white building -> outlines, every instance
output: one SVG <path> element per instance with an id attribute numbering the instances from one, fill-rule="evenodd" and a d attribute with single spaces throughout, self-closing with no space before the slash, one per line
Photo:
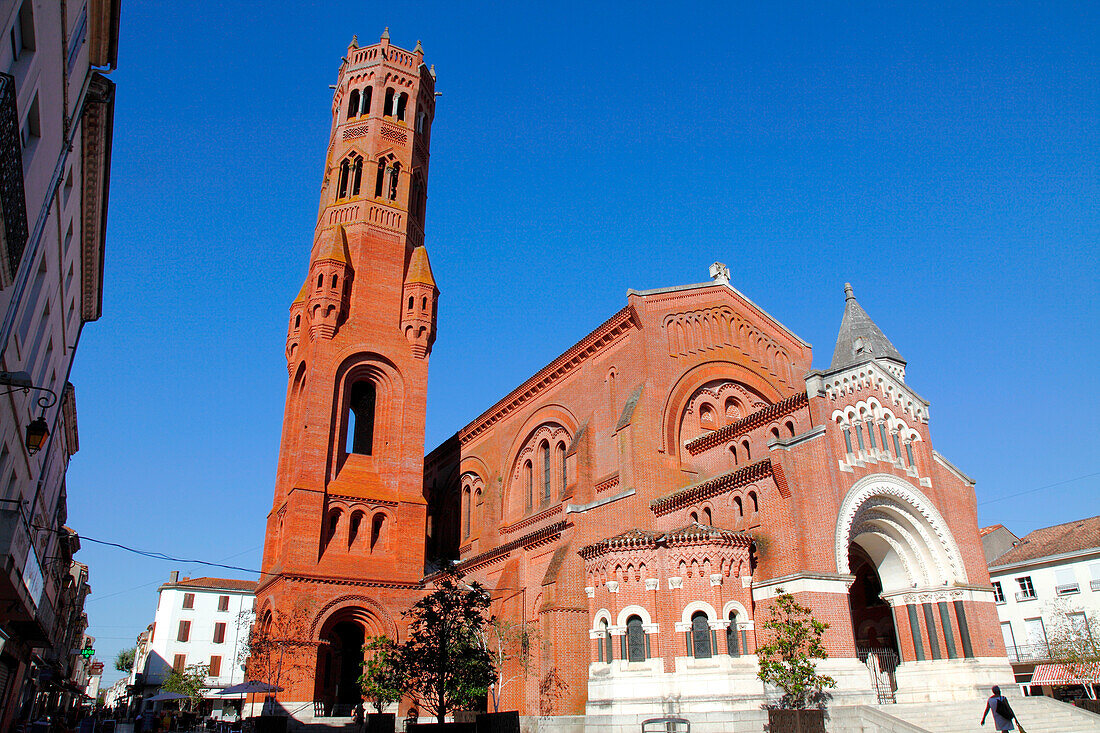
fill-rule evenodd
<path id="1" fill-rule="evenodd" d="M 1050 662 L 1058 655 L 1058 645 L 1068 638 L 1091 642 L 1100 647 L 1100 539 L 1100 516 L 1036 530 L 1022 538 L 1017 538 L 1000 525 L 983 530 L 983 543 L 987 548 L 1008 549 L 988 562 L 1005 645 L 1018 682 L 1035 694 L 1093 694 L 1096 687 L 1074 687 L 1083 683 L 1100 684 L 1100 674 L 1092 674 L 1090 680 L 1082 680 L 1064 665 Z"/>
<path id="2" fill-rule="evenodd" d="M 206 697 L 214 701 L 215 718 L 225 699 L 217 694 L 220 690 L 244 681 L 243 657 L 241 653 L 250 628 L 257 584 L 253 581 L 204 577 L 179 579 L 178 572 L 172 572 L 168 583 L 160 586 L 155 618 L 145 643 L 139 644 L 132 681 L 144 685 L 145 690 L 150 691 L 162 684 L 171 670 L 181 671 L 200 664 L 207 668 Z M 144 675 L 139 681 L 135 673 Z"/>
<path id="3" fill-rule="evenodd" d="M 15 711 L 31 712 L 25 702 L 54 693 L 48 680 L 55 679 L 70 648 L 59 637 L 68 633 L 59 604 L 71 568 L 55 559 L 68 553 L 61 530 L 66 520 L 65 474 L 69 459 L 78 449 L 75 392 L 68 378 L 83 326 L 101 316 L 103 264 L 113 118 L 114 84 L 102 74 L 116 65 L 120 0 L 0 0 L 0 341 L 0 601 L 0 729 L 11 729 Z M 27 440 L 30 425 L 43 440 Z M 48 531 L 31 531 L 31 524 Z"/>

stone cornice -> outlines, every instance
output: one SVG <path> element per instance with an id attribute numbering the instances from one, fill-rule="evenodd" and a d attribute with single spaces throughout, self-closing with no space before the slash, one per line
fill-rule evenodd
<path id="1" fill-rule="evenodd" d="M 510 534 L 522 529 L 527 528 L 553 516 L 562 513 L 562 505 L 558 504 L 548 508 L 545 510 L 501 529 L 501 534 Z"/>
<path id="2" fill-rule="evenodd" d="M 656 516 L 662 516 L 683 507 L 738 487 L 747 485 L 765 478 L 774 477 L 774 471 L 770 457 L 760 461 L 691 486 L 651 502 L 650 509 Z"/>
<path id="3" fill-rule="evenodd" d="M 529 403 L 538 395 L 578 370 L 580 366 L 612 344 L 629 331 L 641 327 L 640 319 L 632 306 L 626 306 L 549 364 L 514 390 L 475 420 L 459 431 L 458 436 L 461 445 L 465 446 L 511 413 Z"/>
<path id="4" fill-rule="evenodd" d="M 455 568 L 466 572 L 506 554 L 517 548 L 541 545 L 558 538 L 565 529 L 573 526 L 571 522 L 563 520 L 525 535 L 515 540 L 505 543 L 478 555 L 458 563 Z"/>
<path id="5" fill-rule="evenodd" d="M 93 73 L 89 81 L 87 96 L 81 118 L 82 131 L 81 144 L 82 181 L 81 188 L 82 225 L 81 230 L 81 316 L 83 321 L 94 321 L 100 317 L 102 309 L 102 286 L 112 138 L 115 84 L 101 74 Z"/>
<path id="6" fill-rule="evenodd" d="M 808 405 L 808 398 L 806 392 L 801 392 L 759 410 L 731 424 L 698 437 L 686 444 L 686 448 L 691 455 L 696 455 L 769 423 L 774 420 L 792 413 Z"/>

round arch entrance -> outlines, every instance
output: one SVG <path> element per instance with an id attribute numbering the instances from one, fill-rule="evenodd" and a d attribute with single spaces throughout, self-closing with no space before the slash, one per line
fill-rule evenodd
<path id="1" fill-rule="evenodd" d="M 361 664 L 365 659 L 363 646 L 369 637 L 379 635 L 389 635 L 383 622 L 372 612 L 362 607 L 351 606 L 339 609 L 326 619 L 320 629 L 318 636 L 320 643 L 318 647 L 314 700 L 316 705 L 322 707 L 326 716 L 340 716 L 350 714 L 353 707 L 363 701 L 358 679 L 362 673 Z"/>

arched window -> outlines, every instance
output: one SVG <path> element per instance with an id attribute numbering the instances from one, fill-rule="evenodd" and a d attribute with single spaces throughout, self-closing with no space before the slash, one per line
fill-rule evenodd
<path id="1" fill-rule="evenodd" d="M 636 615 L 632 615 L 627 620 L 626 629 L 628 661 L 633 662 L 639 662 L 643 661 L 647 658 L 646 649 L 646 632 L 644 631 L 642 619 Z"/>
<path id="2" fill-rule="evenodd" d="M 549 501 L 551 497 L 551 472 L 550 449 L 549 444 L 544 440 L 540 445 L 540 456 L 542 461 L 543 475 L 542 501 L 545 503 Z"/>
<path id="3" fill-rule="evenodd" d="M 708 404 L 704 404 L 700 406 L 699 413 L 699 424 L 701 429 L 714 429 L 716 425 L 714 409 Z"/>
<path id="4" fill-rule="evenodd" d="M 463 537 L 466 538 L 470 536 L 471 495 L 469 488 L 463 490 L 462 495 L 462 510 L 463 514 L 462 518 L 463 526 Z"/>
<path id="5" fill-rule="evenodd" d="M 711 632 L 709 625 L 708 618 L 705 612 L 701 611 L 696 611 L 691 618 L 691 629 L 692 653 L 695 658 L 710 658 L 712 655 Z"/>
<path id="6" fill-rule="evenodd" d="M 319 289 L 323 287 L 323 273 L 318 275 L 317 286 L 318 290 Z"/>
<path id="7" fill-rule="evenodd" d="M 381 546 L 384 540 L 384 534 L 386 517 L 384 513 L 380 512 L 374 515 L 372 522 L 370 547 L 372 554 L 377 549 L 382 549 Z"/>
<path id="8" fill-rule="evenodd" d="M 359 112 L 359 116 L 370 112 L 373 88 L 372 86 L 367 86 L 362 91 L 361 102 Z"/>
<path id="9" fill-rule="evenodd" d="M 421 306 L 422 310 L 427 311 L 428 307 L 428 300 L 426 296 L 422 298 L 422 304 Z"/>
<path id="10" fill-rule="evenodd" d="M 347 195 L 349 176 L 349 162 L 345 160 L 340 163 L 340 171 L 337 198 L 340 199 L 345 198 Z"/>
<path id="11" fill-rule="evenodd" d="M 899 443 L 898 432 L 892 432 L 892 437 L 896 459 L 900 462 L 901 460 L 901 451 Z"/>
<path id="12" fill-rule="evenodd" d="M 735 444 L 731 444 L 730 449 L 732 456 L 734 464 L 738 466 L 738 458 L 736 446 Z"/>
<path id="13" fill-rule="evenodd" d="M 334 274 L 333 276 L 332 274 L 331 284 L 332 289 L 336 289 L 338 285 L 338 275 Z"/>
<path id="14" fill-rule="evenodd" d="M 408 310 L 413 310 L 414 306 L 414 297 L 410 296 L 408 300 Z"/>
<path id="15" fill-rule="evenodd" d="M 773 427 L 770 432 L 772 437 L 776 439 L 777 441 L 780 437 L 780 433 L 778 428 L 774 427 Z"/>
<path id="16" fill-rule="evenodd" d="M 691 522 L 696 523 L 698 522 L 698 513 L 694 511 L 692 511 L 689 516 Z"/>
<path id="17" fill-rule="evenodd" d="M 915 463 L 912 448 L 912 444 L 909 440 L 905 444 L 906 453 L 908 458 L 908 463 L 909 467 L 915 467 Z"/>
<path id="18" fill-rule="evenodd" d="M 748 497 L 751 503 L 752 512 L 756 514 L 759 510 L 759 505 L 757 495 L 753 490 L 748 493 Z"/>
<path id="19" fill-rule="evenodd" d="M 750 445 L 747 439 L 742 442 L 742 446 L 744 454 L 744 460 L 747 462 L 751 461 L 751 456 Z"/>
<path id="20" fill-rule="evenodd" d="M 383 113 L 384 116 L 392 116 L 394 112 L 394 101 L 395 93 L 394 89 L 391 87 L 386 89 L 385 97 L 385 101 Z"/>
<path id="21" fill-rule="evenodd" d="M 702 511 L 703 523 L 708 526 L 713 526 L 713 522 L 711 509 L 708 507 L 704 507 Z"/>
<path id="22" fill-rule="evenodd" d="M 556 447 L 557 461 L 559 468 L 561 481 L 559 489 L 559 497 L 564 495 L 567 484 L 566 446 L 563 442 L 559 442 Z"/>
<path id="23" fill-rule="evenodd" d="M 420 112 L 417 117 L 416 131 L 419 133 L 423 133 L 424 131 L 426 116 L 426 112 Z"/>
<path id="24" fill-rule="evenodd" d="M 399 121 L 404 121 L 408 99 L 408 94 L 403 92 L 397 97 L 396 111 L 395 115 Z"/>
<path id="25" fill-rule="evenodd" d="M 347 439 L 346 452 L 364 455 L 372 455 L 375 412 L 376 392 L 374 383 L 368 380 L 363 380 L 352 385 L 348 399 L 347 422 Z"/>
<path id="26" fill-rule="evenodd" d="M 744 512 L 743 503 L 741 497 L 734 497 L 734 505 L 737 513 L 738 519 L 743 518 Z"/>
<path id="27" fill-rule="evenodd" d="M 376 180 L 375 197 L 381 197 L 383 193 L 386 167 L 386 163 L 385 159 L 380 159 L 378 162 L 377 175 Z"/>
<path id="28" fill-rule="evenodd" d="M 738 408 L 737 401 L 732 397 L 728 397 L 725 403 L 725 415 L 728 423 L 734 422 L 740 418 L 740 412 Z"/>
<path id="29" fill-rule="evenodd" d="M 347 114 L 347 118 L 351 119 L 359 115 L 360 103 L 360 94 L 359 90 L 352 90 L 349 96 Z"/>
<path id="30" fill-rule="evenodd" d="M 523 469 L 523 476 L 526 501 L 526 506 L 529 510 L 533 505 L 533 467 L 531 461 L 525 461 Z"/>
<path id="31" fill-rule="evenodd" d="M 791 421 L 787 421 L 786 426 L 789 437 L 795 437 L 795 424 Z"/>
<path id="32" fill-rule="evenodd" d="M 327 546 L 336 534 L 338 527 L 341 513 L 338 509 L 330 512 L 328 516 L 324 531 L 323 545 Z"/>
<path id="33" fill-rule="evenodd" d="M 866 420 L 867 433 L 871 451 L 876 450 L 876 440 L 874 432 L 874 424 L 869 416 Z"/>
<path id="34" fill-rule="evenodd" d="M 601 619 L 600 624 L 600 632 L 598 640 L 598 655 L 599 661 L 610 663 L 612 660 L 612 655 L 611 636 L 607 619 Z"/>
<path id="35" fill-rule="evenodd" d="M 300 325 L 301 317 L 299 313 L 298 315 L 295 316 L 294 327 L 299 329 Z"/>
<path id="36" fill-rule="evenodd" d="M 843 435 L 846 449 L 846 453 L 850 454 L 853 452 L 852 449 L 851 433 L 849 427 L 843 427 Z"/>
<path id="37" fill-rule="evenodd" d="M 738 617 L 736 611 L 731 611 L 729 615 L 729 625 L 726 631 L 727 652 L 729 656 L 735 657 L 740 656 L 740 646 L 738 636 L 737 621 Z"/>
<path id="38" fill-rule="evenodd" d="M 363 513 L 357 511 L 352 514 L 349 525 L 349 530 L 348 545 L 349 549 L 353 546 L 362 522 L 363 517 Z"/>
<path id="39" fill-rule="evenodd" d="M 353 168 L 351 192 L 354 197 L 360 195 L 363 166 L 363 162 L 362 158 L 356 157 Z"/>
<path id="40" fill-rule="evenodd" d="M 480 488 L 477 488 L 473 496 L 473 502 L 471 508 L 471 516 L 473 517 L 474 513 L 477 509 L 478 506 L 480 506 L 482 498 L 482 492 Z M 478 523 L 480 528 L 479 523 L 475 518 L 470 521 L 473 523 Z"/>
<path id="41" fill-rule="evenodd" d="M 400 163 L 395 162 L 390 170 L 390 177 L 388 197 L 391 201 L 396 200 L 398 192 L 398 187 L 400 171 Z"/>
<path id="42" fill-rule="evenodd" d="M 864 451 L 864 443 L 863 438 L 862 427 L 861 423 L 857 422 L 855 424 L 855 430 L 857 441 L 859 451 Z"/>

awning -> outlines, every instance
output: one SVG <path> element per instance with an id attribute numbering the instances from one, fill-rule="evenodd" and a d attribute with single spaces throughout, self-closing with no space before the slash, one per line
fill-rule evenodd
<path id="1" fill-rule="evenodd" d="M 1050 685 L 1100 683 L 1100 663 L 1060 663 L 1058 664 L 1040 664 L 1036 666 L 1030 685 Z"/>

